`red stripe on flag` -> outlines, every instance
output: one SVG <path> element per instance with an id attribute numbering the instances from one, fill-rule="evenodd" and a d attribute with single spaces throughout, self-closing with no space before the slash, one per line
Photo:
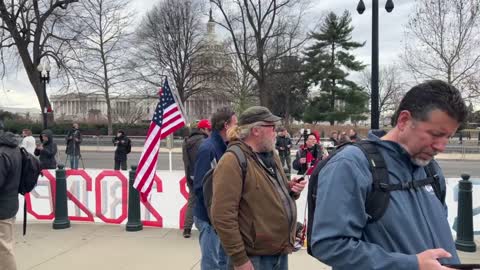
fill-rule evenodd
<path id="1" fill-rule="evenodd" d="M 162 132 L 161 137 L 163 139 L 169 135 L 185 125 L 185 122 L 182 122 L 178 124 L 169 130 L 164 134 Z"/>
<path id="2" fill-rule="evenodd" d="M 164 124 L 162 130 L 170 128 L 169 127 L 169 126 L 178 120 L 182 118 L 182 116 L 183 115 L 179 114 L 170 119 L 166 122 Z"/>
<path id="3" fill-rule="evenodd" d="M 156 124 L 152 122 L 152 123 L 149 130 L 149 134 L 147 137 L 146 141 L 147 141 L 153 136 L 154 136 L 148 148 L 144 148 L 144 150 L 142 154 L 141 159 L 138 164 L 138 167 L 136 173 L 135 179 L 137 182 L 137 177 L 140 171 L 141 172 L 142 171 L 148 159 L 152 154 L 155 149 L 157 144 L 161 138 L 161 130 L 157 130 L 159 131 L 155 134 L 152 134 L 153 130 L 156 126 Z M 148 175 L 148 169 L 147 172 L 143 175 L 142 179 L 139 180 L 136 186 L 137 191 L 138 190 L 142 190 L 146 180 L 146 175 Z M 158 156 L 156 152 L 154 155 L 153 161 Z"/>
<path id="4" fill-rule="evenodd" d="M 146 202 L 148 199 L 148 195 L 150 192 L 152 188 L 154 180 L 158 155 L 157 156 L 156 154 L 151 163 L 147 169 L 147 172 L 144 177 L 145 181 L 144 183 L 145 185 L 147 181 L 149 181 L 147 189 L 146 188 L 145 192 L 142 192 L 143 187 L 141 188 L 136 189 L 139 190 L 141 194 L 141 197 L 142 201 Z M 151 178 L 150 176 L 153 172 L 153 176 Z"/>

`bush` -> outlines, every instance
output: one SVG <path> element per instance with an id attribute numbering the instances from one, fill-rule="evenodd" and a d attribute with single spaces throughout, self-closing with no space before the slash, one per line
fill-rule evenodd
<path id="1" fill-rule="evenodd" d="M 43 129 L 43 123 L 39 122 L 34 122 L 23 119 L 14 119 L 6 117 L 4 121 L 5 126 L 5 130 L 18 134 L 21 134 L 22 130 L 26 128 L 31 129 L 33 134 L 40 134 Z M 150 123 L 132 124 L 113 123 L 113 134 L 116 134 L 118 130 L 123 129 L 128 136 L 146 136 L 149 128 Z M 79 123 L 79 127 L 83 135 L 90 135 L 103 136 L 108 135 L 108 125 L 104 123 Z M 60 135 L 67 134 L 72 127 L 73 122 L 56 122 L 52 123 L 49 123 L 48 128 L 56 135 Z M 183 137 L 188 136 L 189 132 L 188 127 L 184 127 L 174 132 L 174 136 L 179 137 Z"/>

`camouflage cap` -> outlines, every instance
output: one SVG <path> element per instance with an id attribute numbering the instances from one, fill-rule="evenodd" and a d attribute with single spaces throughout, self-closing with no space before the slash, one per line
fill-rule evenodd
<path id="1" fill-rule="evenodd" d="M 272 114 L 266 107 L 258 106 L 254 106 L 245 110 L 239 117 L 238 121 L 238 125 L 244 125 L 251 124 L 253 123 L 262 121 L 267 122 L 277 122 L 281 120 L 281 118 Z"/>

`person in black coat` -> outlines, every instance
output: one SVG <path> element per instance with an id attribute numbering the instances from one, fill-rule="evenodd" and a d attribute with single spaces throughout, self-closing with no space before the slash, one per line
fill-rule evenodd
<path id="1" fill-rule="evenodd" d="M 69 158 L 70 162 L 70 165 L 71 169 L 78 169 L 78 165 L 80 156 L 81 156 L 80 149 L 80 145 L 82 141 L 82 136 L 77 123 L 74 123 L 71 130 L 70 129 L 68 133 L 66 136 L 66 148 L 65 152 Z"/>
<path id="2" fill-rule="evenodd" d="M 195 170 L 195 161 L 196 163 L 198 149 L 202 142 L 208 137 L 210 133 L 212 128 L 209 119 L 203 119 L 198 122 L 197 127 L 192 130 L 192 134 L 187 138 L 186 137 L 182 146 L 182 156 L 185 170 L 185 174 L 188 190 L 189 188 L 189 195 L 186 214 L 185 215 L 184 229 L 183 236 L 188 239 L 191 235 L 191 230 L 194 222 L 193 219 L 193 210 L 196 199 L 195 194 L 193 187 L 193 177 Z"/>
<path id="3" fill-rule="evenodd" d="M 279 154 L 282 166 L 285 166 L 285 162 L 286 164 L 288 169 L 288 173 L 291 173 L 291 162 L 290 151 L 292 146 L 292 142 L 290 136 L 289 138 L 288 133 L 286 129 L 282 127 L 282 128 L 279 129 L 279 134 L 276 139 L 276 142 L 275 147 Z"/>
<path id="4" fill-rule="evenodd" d="M 40 138 L 41 144 L 38 144 L 34 152 L 35 156 L 39 156 L 40 164 L 40 169 L 56 169 L 57 163 L 55 157 L 57 153 L 57 146 L 53 139 L 53 134 L 51 130 L 47 129 L 40 134 Z"/>
<path id="5" fill-rule="evenodd" d="M 304 146 L 303 144 L 296 153 L 296 157 L 293 163 L 293 168 L 298 171 L 297 174 L 305 174 L 312 167 L 314 167 L 317 162 L 327 156 L 327 153 L 325 153 L 322 146 L 318 144 L 316 137 L 314 133 L 307 135 L 307 139 Z"/>
<path id="6" fill-rule="evenodd" d="M 18 143 L 13 133 L 3 131 L 3 124 L 0 120 L 0 269 L 16 269 L 16 264 L 13 250 L 15 242 L 14 238 L 15 224 L 15 217 L 19 208 L 19 203 L 18 194 L 21 175 L 22 159 L 18 145 Z"/>
<path id="7" fill-rule="evenodd" d="M 131 151 L 131 140 L 126 136 L 124 131 L 120 129 L 117 133 L 117 136 L 112 139 L 112 141 L 115 147 L 116 147 L 114 157 L 114 168 L 115 170 L 119 170 L 121 166 L 122 171 L 123 170 L 127 170 L 127 156 Z"/>

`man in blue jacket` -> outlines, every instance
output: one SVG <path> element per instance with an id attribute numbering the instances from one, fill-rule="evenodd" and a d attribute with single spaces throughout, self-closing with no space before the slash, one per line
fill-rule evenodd
<path id="1" fill-rule="evenodd" d="M 372 189 L 372 175 L 366 157 L 357 146 L 347 146 L 343 150 L 333 157 L 320 172 L 318 180 L 317 198 L 311 237 L 312 252 L 315 257 L 337 270 L 350 269 L 414 270 L 447 269 L 440 263 L 459 263 L 458 257 L 447 219 L 447 208 L 436 196 L 432 186 L 427 185 L 414 189 L 396 190 L 390 192 L 390 199 L 384 215 L 376 221 L 370 222 L 365 210 L 366 200 Z M 423 83 L 414 87 L 405 95 L 392 119 L 394 128 L 385 135 L 380 137 L 371 132 L 368 137 L 377 147 L 385 160 L 391 184 L 401 184 L 426 178 L 425 166 L 433 161 L 435 155 L 444 151 L 450 137 L 454 135 L 460 124 L 467 117 L 467 108 L 458 90 L 445 82 L 435 80 Z M 441 189 L 446 190 L 445 179 L 438 164 L 434 163 L 439 177 Z"/>
<path id="2" fill-rule="evenodd" d="M 227 270 L 227 259 L 224 251 L 221 246 L 220 241 L 209 219 L 207 211 L 204 204 L 203 189 L 203 179 L 205 175 L 210 169 L 215 167 L 218 161 L 226 151 L 227 147 L 227 130 L 231 127 L 237 125 L 237 118 L 231 109 L 224 108 L 216 112 L 211 118 L 212 132 L 209 138 L 205 139 L 200 146 L 198 150 L 195 167 L 195 171 L 193 180 L 195 195 L 197 199 L 195 203 L 194 216 L 194 222 L 200 233 L 199 239 L 202 256 L 201 261 L 201 270 Z"/>

